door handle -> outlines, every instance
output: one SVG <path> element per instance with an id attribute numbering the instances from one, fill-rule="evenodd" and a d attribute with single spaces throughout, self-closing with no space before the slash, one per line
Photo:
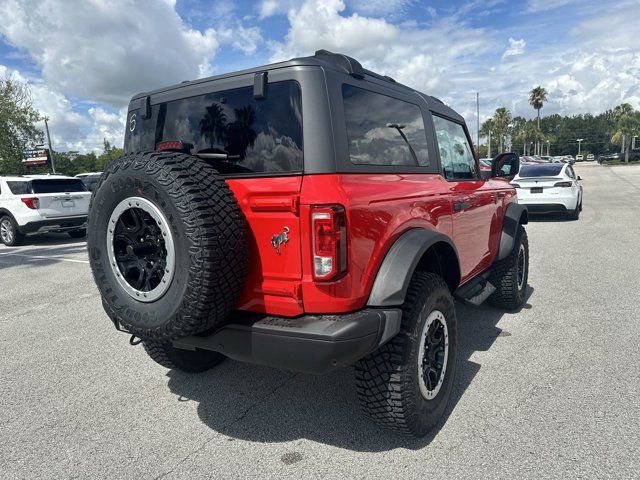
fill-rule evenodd
<path id="1" fill-rule="evenodd" d="M 471 205 L 470 202 L 466 201 L 462 201 L 464 202 L 454 202 L 454 211 L 458 212 L 461 211 L 468 209 Z"/>

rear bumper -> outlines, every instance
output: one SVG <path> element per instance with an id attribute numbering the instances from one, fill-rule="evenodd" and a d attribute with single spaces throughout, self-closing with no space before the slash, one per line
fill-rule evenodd
<path id="1" fill-rule="evenodd" d="M 23 234 L 31 234 L 51 232 L 63 232 L 86 228 L 87 219 L 87 215 L 79 216 L 32 221 L 18 227 L 18 230 Z"/>
<path id="2" fill-rule="evenodd" d="M 309 315 L 296 318 L 268 317 L 238 312 L 230 324 L 226 325 L 208 336 L 193 336 L 182 338 L 173 342 L 173 347 L 191 350 L 200 349 L 215 351 L 240 361 L 265 365 L 286 370 L 320 374 L 351 364 L 372 352 L 389 340 L 399 332 L 401 319 L 401 309 L 365 309 L 354 313 L 339 315 Z"/>
<path id="3" fill-rule="evenodd" d="M 563 204 L 558 204 L 550 203 L 548 204 L 526 204 L 529 213 L 537 213 L 541 214 L 550 213 L 567 213 L 567 207 Z"/>

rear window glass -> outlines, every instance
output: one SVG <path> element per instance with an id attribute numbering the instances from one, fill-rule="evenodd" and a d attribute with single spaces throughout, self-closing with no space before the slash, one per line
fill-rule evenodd
<path id="1" fill-rule="evenodd" d="M 34 194 L 41 193 L 51 193 L 74 192 L 82 192 L 88 190 L 80 179 L 48 179 L 46 180 L 32 180 L 32 189 Z"/>
<path id="2" fill-rule="evenodd" d="M 359 88 L 348 84 L 343 84 L 342 91 L 350 158 L 352 163 L 359 165 L 418 166 L 429 166 L 429 160 L 424 122 L 420 108 L 414 104 Z"/>
<path id="3" fill-rule="evenodd" d="M 520 177 L 530 177 L 553 176 L 557 176 L 561 171 L 564 165 L 562 164 L 539 164 L 537 165 L 525 165 L 521 166 L 519 173 Z"/>
<path id="4" fill-rule="evenodd" d="M 227 160 L 215 160 L 212 165 L 222 173 L 260 173 L 301 172 L 303 168 L 303 155 L 301 93 L 299 84 L 294 81 L 268 83 L 267 97 L 259 100 L 253 99 L 253 87 L 240 88 L 181 99 L 153 106 L 151 118 L 144 120 L 139 117 L 136 111 L 129 112 L 124 150 L 128 152 L 151 150 L 161 141 L 178 140 L 193 144 L 192 153 L 226 153 L 233 157 Z"/>
<path id="5" fill-rule="evenodd" d="M 30 182 L 26 181 L 8 181 L 7 184 L 9 188 L 14 195 L 23 195 L 32 193 L 31 188 Z"/>

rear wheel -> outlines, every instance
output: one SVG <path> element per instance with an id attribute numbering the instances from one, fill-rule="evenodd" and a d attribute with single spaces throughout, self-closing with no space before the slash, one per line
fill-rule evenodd
<path id="1" fill-rule="evenodd" d="M 457 354 L 457 324 L 453 299 L 445 282 L 436 274 L 420 272 L 414 275 L 407 293 L 400 332 L 386 344 L 356 364 L 356 386 L 361 406 L 367 415 L 382 426 L 417 436 L 424 436 L 435 426 L 443 414 L 450 398 L 454 378 Z"/>
<path id="2" fill-rule="evenodd" d="M 519 224 L 516 234 L 514 245 L 510 254 L 505 258 L 495 263 L 492 267 L 489 282 L 495 286 L 496 290 L 489 298 L 489 302 L 495 306 L 510 310 L 514 310 L 520 307 L 524 304 L 528 279 L 529 263 L 529 256 L 528 241 L 526 232 L 523 226 Z"/>
<path id="3" fill-rule="evenodd" d="M 86 229 L 78 229 L 80 230 L 75 230 L 67 232 L 70 237 L 76 239 L 78 239 L 86 237 Z"/>
<path id="4" fill-rule="evenodd" d="M 577 204 L 576 208 L 567 212 L 567 218 L 571 220 L 578 220 L 580 215 L 580 213 L 582 210 L 582 200 L 580 199 L 578 204 Z"/>
<path id="5" fill-rule="evenodd" d="M 17 226 L 11 217 L 7 216 L 0 217 L 0 240 L 4 244 L 8 246 L 17 246 L 21 244 L 24 239 L 24 235 L 19 232 Z"/>
<path id="6" fill-rule="evenodd" d="M 193 351 L 175 348 L 170 343 L 152 342 L 143 342 L 143 346 L 146 352 L 154 361 L 163 366 L 170 369 L 175 369 L 191 373 L 199 373 L 211 369 L 223 361 L 226 357 L 219 353 L 210 351 L 197 349 Z"/>

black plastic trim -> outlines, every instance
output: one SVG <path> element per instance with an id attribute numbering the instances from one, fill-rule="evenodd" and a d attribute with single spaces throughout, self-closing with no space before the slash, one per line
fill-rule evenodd
<path id="1" fill-rule="evenodd" d="M 51 219 L 32 222 L 26 224 L 18 227 L 18 231 L 23 234 L 35 233 L 41 229 L 42 227 L 49 226 L 59 227 L 60 230 L 71 230 L 77 227 L 81 228 L 86 225 L 88 216 L 84 215 L 85 216 L 79 216 L 55 219 Z M 52 230 L 56 230 L 54 227 Z"/>
<path id="2" fill-rule="evenodd" d="M 529 213 L 537 213 L 541 214 L 548 213 L 566 213 L 567 209 L 565 205 L 561 204 L 531 204 L 526 206 Z"/>
<path id="3" fill-rule="evenodd" d="M 526 206 L 516 203 L 509 203 L 504 216 L 502 230 L 497 259 L 498 261 L 507 257 L 512 250 L 514 245 L 516 233 L 519 225 L 528 223 L 528 211 Z"/>
<path id="4" fill-rule="evenodd" d="M 456 248 L 452 240 L 446 235 L 436 231 L 419 228 L 414 228 L 402 234 L 389 250 L 378 271 L 367 305 L 373 307 L 399 306 L 404 302 L 411 278 L 419 262 L 427 250 L 439 242 L 443 242 L 449 245 L 458 257 Z M 461 272 L 457 272 L 459 280 Z"/>
<path id="5" fill-rule="evenodd" d="M 325 373 L 350 364 L 371 353 L 398 333 L 400 328 L 401 313 L 400 309 L 373 309 L 369 308 L 352 313 L 332 315 L 308 315 L 295 318 L 268 317 L 237 311 L 230 323 L 207 336 L 192 336 L 179 339 L 173 342 L 174 347 L 191 350 L 200 349 L 216 351 L 236 360 L 265 365 L 286 370 L 317 374 Z"/>

